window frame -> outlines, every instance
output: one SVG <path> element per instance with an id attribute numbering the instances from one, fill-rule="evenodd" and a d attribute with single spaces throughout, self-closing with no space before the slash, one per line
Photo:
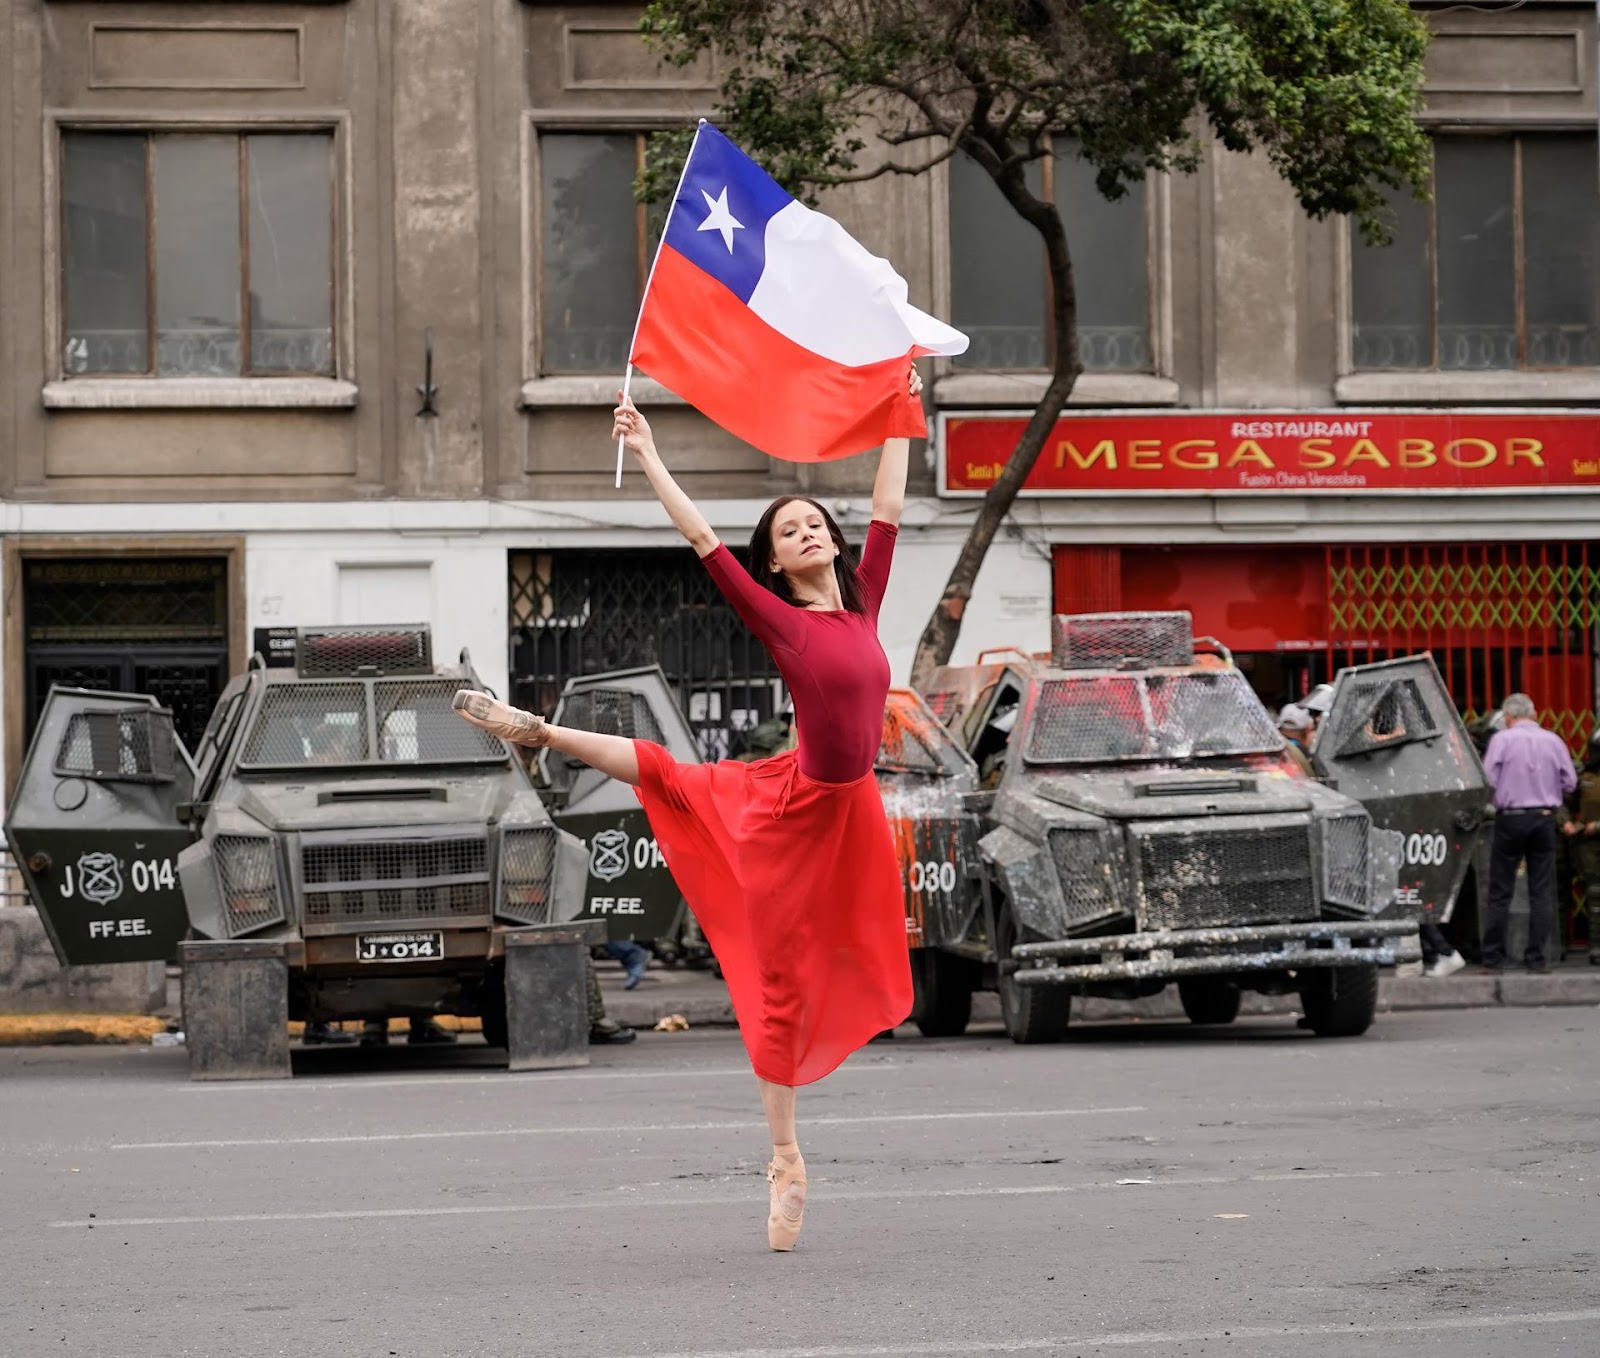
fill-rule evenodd
<path id="1" fill-rule="evenodd" d="M 1335 396 L 1341 401 L 1358 403 L 1391 396 L 1400 399 L 1425 399 L 1430 390 L 1442 399 L 1489 402 L 1511 399 L 1591 399 L 1599 395 L 1600 365 L 1551 367 L 1527 365 L 1526 269 L 1523 182 L 1523 141 L 1545 135 L 1595 135 L 1600 154 L 1600 129 L 1594 121 L 1516 119 L 1496 122 L 1477 119 L 1428 122 L 1425 127 L 1432 144 L 1449 137 L 1510 138 L 1513 145 L 1513 198 L 1514 280 L 1518 365 L 1499 369 L 1448 369 L 1439 367 L 1437 197 L 1427 202 L 1428 228 L 1430 357 L 1434 366 L 1415 368 L 1359 368 L 1355 362 L 1354 268 L 1356 223 L 1346 218 L 1336 233 L 1338 261 L 1338 373 Z M 1430 149 L 1430 189 L 1434 181 L 1436 163 Z"/>
<path id="2" fill-rule="evenodd" d="M 1177 403 L 1180 389 L 1174 380 L 1171 245 L 1172 228 L 1171 175 L 1152 170 L 1146 173 L 1144 183 L 1145 319 L 1151 363 L 1144 371 L 1084 370 L 1074 390 L 1071 403 L 1152 405 Z M 1026 386 L 1046 386 L 1051 367 L 989 371 L 964 369 L 947 356 L 934 359 L 936 404 L 1004 403 L 1014 405 Z M 951 181 L 947 163 L 939 165 L 931 176 L 936 314 L 953 318 L 954 258 L 950 208 Z M 1049 293 L 1048 266 L 1041 242 L 1040 261 L 1046 288 L 1044 345 L 1053 362 L 1055 339 Z M 1050 156 L 1043 165 L 1043 191 L 1053 199 L 1055 156 Z M 1081 260 L 1072 257 L 1075 272 Z"/>
<path id="3" fill-rule="evenodd" d="M 47 355 L 44 396 L 48 408 L 159 407 L 351 407 L 355 405 L 354 314 L 350 244 L 352 178 L 349 165 L 350 115 L 342 110 L 312 110 L 294 115 L 222 112 L 200 118 L 143 112 L 93 115 L 72 111 L 48 111 L 44 120 L 46 307 Z M 144 134 L 149 148 L 162 135 L 217 135 L 242 137 L 270 133 L 324 135 L 330 139 L 330 186 L 332 375 L 310 373 L 210 375 L 156 374 L 153 330 L 149 372 L 68 374 L 65 363 L 66 303 L 65 147 L 67 135 L 80 133 Z M 248 240 L 242 228 L 241 290 L 248 275 Z M 146 298 L 151 327 L 156 303 L 153 288 Z M 248 344 L 248 316 L 241 314 L 241 337 Z M 154 255 L 153 232 L 145 248 Z"/>
<path id="4" fill-rule="evenodd" d="M 523 119 L 521 218 L 522 223 L 523 405 L 568 404 L 571 397 L 593 390 L 592 403 L 612 404 L 619 373 L 550 372 L 545 370 L 542 288 L 544 245 L 541 229 L 539 192 L 542 179 L 541 141 L 544 135 L 634 136 L 636 168 L 642 166 L 645 141 L 652 133 L 680 129 L 693 119 L 656 113 L 625 112 L 606 116 L 555 110 L 529 110 Z M 648 224 L 649 204 L 634 203 L 634 252 L 642 299 L 649 273 Z M 636 398 L 672 402 L 678 399 L 636 374 L 634 384 Z"/>

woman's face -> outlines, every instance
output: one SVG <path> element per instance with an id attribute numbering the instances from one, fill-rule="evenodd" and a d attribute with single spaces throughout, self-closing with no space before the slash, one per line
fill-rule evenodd
<path id="1" fill-rule="evenodd" d="M 839 552 L 832 539 L 821 511 L 808 501 L 797 499 L 787 503 L 777 512 L 772 525 L 772 556 L 769 568 L 790 576 L 807 574 L 821 567 L 830 569 Z"/>

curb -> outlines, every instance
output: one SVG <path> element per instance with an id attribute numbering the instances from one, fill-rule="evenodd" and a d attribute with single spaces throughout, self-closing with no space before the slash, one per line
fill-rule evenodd
<path id="1" fill-rule="evenodd" d="M 63 1045 L 130 1044 L 149 1045 L 151 1037 L 167 1028 L 167 1020 L 156 1016 L 67 1013 L 43 1013 L 20 1015 L 0 1015 L 0 1047 Z"/>
<path id="2" fill-rule="evenodd" d="M 1378 1012 L 1543 1007 L 1600 1006 L 1600 967 L 1571 967 L 1542 976 L 1512 973 L 1503 976 L 1463 975 L 1442 980 L 1385 975 L 1381 983 Z M 165 1031 L 169 1020 L 159 1016 L 68 1013 L 0 1015 L 0 1047 L 71 1045 L 148 1045 L 155 1034 Z M 708 978 L 703 984 L 678 985 L 644 994 L 604 986 L 608 1016 L 630 1028 L 651 1029 L 663 1016 L 681 1014 L 692 1028 L 735 1026 L 733 1008 L 722 985 Z M 1159 995 L 1134 1002 L 1094 998 L 1075 1001 L 1074 1018 L 1079 1021 L 1184 1021 L 1177 988 L 1170 986 Z M 1241 1015 L 1299 1015 L 1297 996 L 1245 995 Z M 998 998 L 982 991 L 974 996 L 973 1022 L 999 1022 Z M 436 1020 L 442 1028 L 459 1032 L 479 1032 L 479 1020 L 445 1015 Z M 406 1032 L 406 1020 L 391 1021 L 391 1032 Z M 289 1026 L 291 1038 L 298 1038 L 304 1025 L 293 1021 Z"/>

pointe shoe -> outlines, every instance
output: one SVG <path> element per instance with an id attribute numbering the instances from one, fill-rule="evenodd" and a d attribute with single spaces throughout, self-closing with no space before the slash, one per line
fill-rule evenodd
<path id="1" fill-rule="evenodd" d="M 776 1153 L 768 1166 L 769 1200 L 768 1238 L 770 1248 L 776 1251 L 791 1251 L 794 1247 L 803 1225 L 804 1203 L 803 1191 L 807 1184 L 804 1160 L 799 1156 L 797 1143 L 790 1143 L 786 1146 L 773 1148 L 779 1153 L 793 1151 L 796 1157 L 792 1164 Z M 785 1191 L 795 1186 L 802 1190 L 797 1208 L 792 1201 L 785 1202 Z"/>
<path id="2" fill-rule="evenodd" d="M 549 726 L 542 717 L 510 706 L 478 691 L 462 689 L 456 692 L 452 699 L 452 709 L 471 724 L 510 742 L 534 748 L 542 748 L 550 743 L 551 735 Z"/>

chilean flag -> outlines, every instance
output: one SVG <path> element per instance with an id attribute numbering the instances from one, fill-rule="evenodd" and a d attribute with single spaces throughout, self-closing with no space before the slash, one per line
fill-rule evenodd
<path id="1" fill-rule="evenodd" d="M 859 453 L 896 436 L 919 437 L 927 434 L 921 403 L 907 394 L 908 361 L 918 355 L 963 353 L 968 337 L 908 304 L 906 283 L 885 260 L 872 255 L 831 219 L 797 202 L 715 127 L 700 123 L 646 287 L 629 360 L 727 430 L 770 456 L 797 462 L 825 461 Z"/>

